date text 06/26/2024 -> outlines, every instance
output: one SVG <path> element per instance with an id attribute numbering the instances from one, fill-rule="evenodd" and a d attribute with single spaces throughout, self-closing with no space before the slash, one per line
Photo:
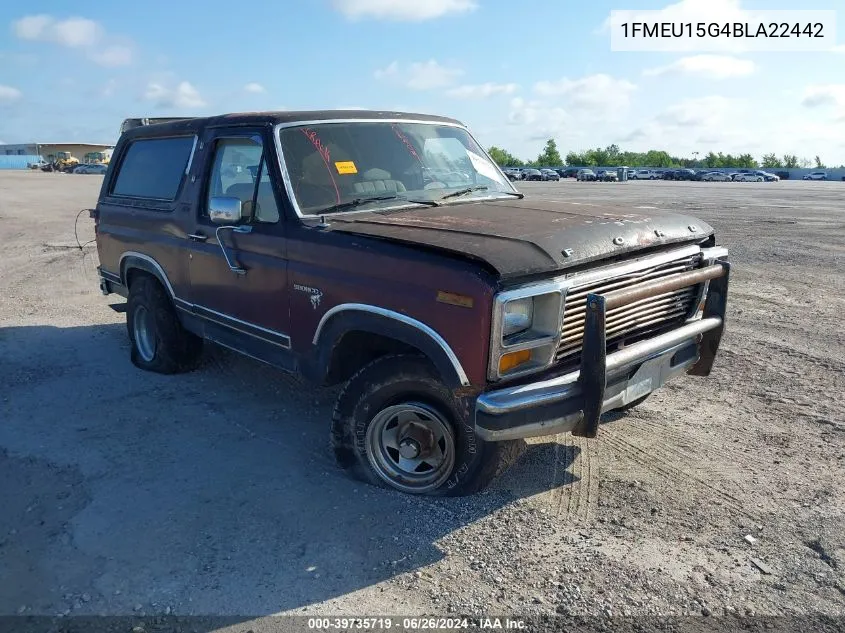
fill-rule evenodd
<path id="1" fill-rule="evenodd" d="M 833 51 L 836 45 L 836 12 L 827 10 L 732 11 L 726 14 L 711 11 L 706 15 L 690 14 L 688 19 L 678 20 L 676 15 L 663 11 L 620 10 L 610 12 L 611 51 L 672 52 L 734 52 L 795 51 Z"/>

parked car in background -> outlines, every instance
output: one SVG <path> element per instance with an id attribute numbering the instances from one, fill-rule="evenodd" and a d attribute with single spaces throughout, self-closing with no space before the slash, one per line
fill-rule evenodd
<path id="1" fill-rule="evenodd" d="M 713 171 L 705 173 L 701 176 L 701 181 L 731 181 L 731 176 L 723 172 L 717 171 Z"/>
<path id="2" fill-rule="evenodd" d="M 827 180 L 827 173 L 823 171 L 817 171 L 819 172 L 814 172 L 807 174 L 803 176 L 803 180 Z"/>
<path id="3" fill-rule="evenodd" d="M 629 180 L 636 179 L 636 170 L 628 170 L 627 173 L 627 177 Z"/>
<path id="4" fill-rule="evenodd" d="M 614 182 L 618 181 L 618 176 L 616 170 L 599 170 L 596 174 L 596 179 L 600 181 L 607 182 Z"/>
<path id="5" fill-rule="evenodd" d="M 787 171 L 779 171 L 774 174 L 781 180 L 788 180 L 790 177 L 790 173 Z"/>
<path id="6" fill-rule="evenodd" d="M 683 169 L 678 169 L 673 172 L 673 180 L 696 180 L 697 173 L 694 169 L 685 168 Z"/>
<path id="7" fill-rule="evenodd" d="M 640 179 L 647 180 L 654 180 L 656 176 L 652 170 L 646 169 L 642 169 L 635 172 L 635 179 L 642 180 Z"/>
<path id="8" fill-rule="evenodd" d="M 770 182 L 776 182 L 781 179 L 775 174 L 761 170 L 756 170 L 752 173 L 754 173 L 763 177 L 765 181 Z"/>
<path id="9" fill-rule="evenodd" d="M 752 170 L 748 169 L 736 169 L 731 172 L 730 173 L 732 180 L 736 181 L 739 175 L 746 174 L 752 173 Z"/>
<path id="10" fill-rule="evenodd" d="M 108 165 L 102 164 L 82 164 L 75 168 L 72 173 L 77 174 L 95 174 L 104 175 L 108 169 Z"/>
<path id="11" fill-rule="evenodd" d="M 560 181 L 560 175 L 555 170 L 551 169 L 541 169 L 540 171 L 542 176 L 542 180 L 547 181 Z"/>
<path id="12" fill-rule="evenodd" d="M 675 178 L 676 172 L 679 170 L 671 169 L 665 171 L 662 176 L 662 179 L 667 180 L 674 180 Z"/>
<path id="13" fill-rule="evenodd" d="M 523 170 L 522 180 L 531 181 L 542 181 L 543 179 L 542 173 L 537 169 L 529 168 Z"/>
<path id="14" fill-rule="evenodd" d="M 578 181 L 597 181 L 597 174 L 590 169 L 581 169 L 578 171 L 577 178 Z"/>
<path id="15" fill-rule="evenodd" d="M 570 167 L 572 168 L 567 168 L 564 170 L 564 174 L 562 176 L 566 178 L 577 178 L 578 172 L 580 171 L 579 168 L 574 168 Z"/>
<path id="16" fill-rule="evenodd" d="M 752 172 L 744 172 L 735 174 L 733 180 L 736 182 L 762 182 L 765 180 L 763 176 Z"/>

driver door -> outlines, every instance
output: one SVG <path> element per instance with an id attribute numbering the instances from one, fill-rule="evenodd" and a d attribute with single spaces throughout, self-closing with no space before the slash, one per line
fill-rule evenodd
<path id="1" fill-rule="evenodd" d="M 272 156 L 262 130 L 234 129 L 214 129 L 206 140 L 205 185 L 195 212 L 190 235 L 189 269 L 191 301 L 194 313 L 203 320 L 207 337 L 220 343 L 265 359 L 266 355 L 260 352 L 270 347 L 290 350 L 287 272 L 287 249 L 280 194 L 271 175 Z M 240 200 L 244 219 L 235 226 L 216 225 L 209 217 L 209 207 L 213 198 L 236 198 Z"/>

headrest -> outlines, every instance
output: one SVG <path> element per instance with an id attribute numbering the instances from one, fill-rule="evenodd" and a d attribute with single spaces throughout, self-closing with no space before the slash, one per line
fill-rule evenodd
<path id="1" fill-rule="evenodd" d="M 368 180 L 391 180 L 391 173 L 385 170 L 377 168 L 372 168 L 365 171 L 362 175 L 363 179 Z"/>

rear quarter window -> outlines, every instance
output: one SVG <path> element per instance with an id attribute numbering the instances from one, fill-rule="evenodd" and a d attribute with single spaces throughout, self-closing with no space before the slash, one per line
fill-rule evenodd
<path id="1" fill-rule="evenodd" d="M 168 138 L 140 139 L 130 142 L 118 167 L 118 171 L 111 190 L 111 195 L 129 197 L 168 200 L 174 200 L 185 175 L 194 145 L 194 136 Z"/>

